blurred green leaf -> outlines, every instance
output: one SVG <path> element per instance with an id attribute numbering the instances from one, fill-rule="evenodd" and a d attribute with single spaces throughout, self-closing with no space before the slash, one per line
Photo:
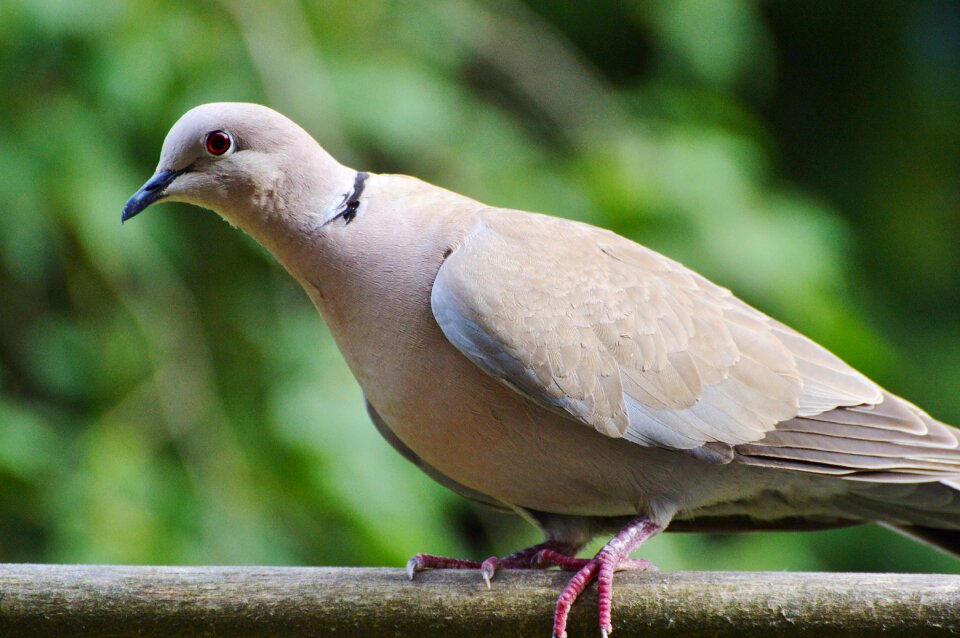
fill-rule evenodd
<path id="1" fill-rule="evenodd" d="M 61 438 L 41 415 L 5 401 L 0 401 L 0 473 L 5 473 L 27 482 L 46 479 L 56 460 L 64 451 Z"/>

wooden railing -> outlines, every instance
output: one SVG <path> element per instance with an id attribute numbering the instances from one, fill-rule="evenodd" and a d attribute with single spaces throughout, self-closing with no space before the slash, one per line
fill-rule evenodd
<path id="1" fill-rule="evenodd" d="M 422 573 L 411 583 L 401 569 L 336 568 L 77 566 L 0 564 L 0 635 L 21 638 L 88 636 L 100 638 L 213 636 L 232 638 L 317 636 L 447 638 L 549 636 L 554 600 L 568 577 L 567 573 L 502 571 L 488 591 L 476 572 L 435 571 Z M 924 637 L 960 635 L 960 576 L 890 574 L 730 572 L 684 572 L 676 573 L 620 573 L 614 580 L 614 626 L 617 636 L 756 637 Z M 595 591 L 592 587 L 574 606 L 569 629 L 570 637 L 597 636 Z"/>

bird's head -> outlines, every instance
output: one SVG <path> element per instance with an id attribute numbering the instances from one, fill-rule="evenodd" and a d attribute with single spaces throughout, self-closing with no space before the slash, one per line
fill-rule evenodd
<path id="1" fill-rule="evenodd" d="M 212 103 L 199 106 L 187 112 L 173 125 L 163 144 L 156 172 L 127 202 L 122 211 L 121 221 L 129 220 L 155 202 L 163 200 L 185 202 L 214 210 L 230 221 L 253 231 L 264 218 L 294 214 L 316 214 L 320 220 L 350 191 L 355 173 L 335 161 L 301 127 L 282 115 L 264 106 L 246 103 Z"/>

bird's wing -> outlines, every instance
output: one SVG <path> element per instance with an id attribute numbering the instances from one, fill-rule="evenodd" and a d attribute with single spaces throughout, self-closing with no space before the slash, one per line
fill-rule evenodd
<path id="1" fill-rule="evenodd" d="M 734 446 L 762 441 L 781 423 L 833 414 L 845 406 L 876 406 L 884 401 L 880 388 L 823 348 L 735 298 L 732 294 L 666 257 L 605 230 L 566 220 L 502 209 L 485 209 L 478 214 L 477 224 L 441 266 L 432 291 L 432 312 L 448 340 L 479 367 L 540 405 L 570 417 L 612 437 L 622 437 L 639 444 L 683 450 L 708 459 L 727 462 L 734 457 Z"/>
<path id="2" fill-rule="evenodd" d="M 960 485 L 960 431 L 937 421 L 917 407 L 902 398 L 884 392 L 881 402 L 829 410 L 820 414 L 794 418 L 779 424 L 761 440 L 734 447 L 736 461 L 750 465 L 786 469 L 875 483 L 921 483 L 938 480 Z M 914 498 L 911 505 L 920 509 L 936 509 L 923 506 Z"/>

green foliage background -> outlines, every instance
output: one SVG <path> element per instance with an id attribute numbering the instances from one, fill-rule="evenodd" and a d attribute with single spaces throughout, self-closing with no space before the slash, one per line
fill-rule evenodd
<path id="1" fill-rule="evenodd" d="M 165 132 L 182 112 L 203 101 L 244 100 L 266 103 L 300 122 L 339 159 L 361 169 L 412 174 L 496 205 L 543 211 L 605 225 L 679 259 L 827 345 L 873 377 L 947 421 L 960 423 L 960 5 L 944 0 L 905 3 L 685 0 L 568 2 L 501 0 L 330 0 L 305 2 L 4 0 L 0 8 L 0 561 L 400 565 L 417 550 L 484 557 L 536 541 L 536 532 L 512 517 L 484 511 L 435 486 L 382 442 L 363 413 L 360 392 L 307 299 L 261 249 L 208 212 L 166 203 L 120 228 L 120 206 L 151 175 Z M 664 535 L 643 553 L 666 569 L 808 569 L 960 571 L 958 563 L 875 527 L 840 532 L 735 536 Z"/>

